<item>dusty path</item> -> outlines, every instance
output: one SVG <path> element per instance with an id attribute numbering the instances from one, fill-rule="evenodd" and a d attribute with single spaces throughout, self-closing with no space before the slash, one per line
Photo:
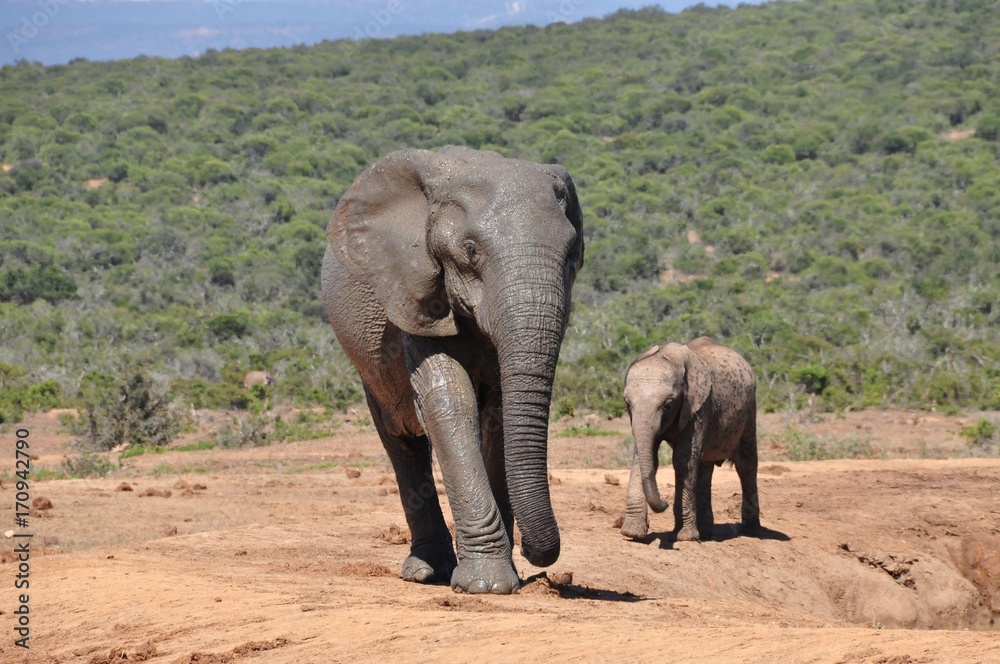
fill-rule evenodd
<path id="1" fill-rule="evenodd" d="M 964 458 L 764 462 L 760 479 L 765 538 L 737 537 L 738 483 L 731 468 L 716 471 L 714 541 L 678 544 L 663 534 L 672 524 L 669 514 L 652 517 L 653 535 L 640 542 L 625 539 L 611 526 L 623 508 L 627 469 L 579 466 L 618 466 L 616 436 L 552 438 L 552 493 L 563 536 L 563 554 L 546 579 L 517 556 L 516 566 L 529 583 L 513 597 L 461 596 L 446 587 L 405 584 L 396 575 L 407 550 L 402 514 L 382 452 L 370 431 L 346 430 L 336 438 L 240 451 L 171 452 L 134 458 L 111 479 L 38 481 L 31 491 L 54 505 L 31 516 L 36 548 L 31 559 L 31 651 L 13 647 L 14 563 L 0 567 L 0 662 L 202 662 L 481 661 L 488 657 L 515 662 L 649 660 L 654 652 L 681 662 L 1000 662 L 1000 638 L 994 623 L 1000 608 L 1000 460 Z M 0 492 L 0 513 L 12 514 L 14 496 L 8 480 Z M 62 437 L 51 436 L 38 459 L 58 458 Z M 670 472 L 660 471 L 661 486 L 672 487 Z M 360 469 L 359 477 L 348 477 L 344 467 Z"/>

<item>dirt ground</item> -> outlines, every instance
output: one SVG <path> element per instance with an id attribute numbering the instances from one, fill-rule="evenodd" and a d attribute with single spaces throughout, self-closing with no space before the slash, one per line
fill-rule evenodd
<path id="1" fill-rule="evenodd" d="M 648 661 L 665 655 L 678 662 L 816 662 L 890 664 L 945 662 L 1000 662 L 1000 499 L 1000 458 L 970 458 L 957 430 L 973 419 L 923 413 L 878 411 L 809 417 L 764 414 L 760 421 L 762 538 L 738 537 L 739 484 L 731 466 L 715 471 L 715 537 L 703 543 L 672 542 L 672 514 L 651 515 L 652 535 L 639 542 L 623 538 L 613 524 L 623 511 L 627 478 L 627 421 L 579 417 L 554 424 L 550 442 L 551 492 L 564 543 L 560 560 L 549 570 L 535 569 L 515 554 L 515 564 L 526 583 L 516 596 L 455 595 L 447 586 L 423 586 L 399 580 L 399 567 L 408 550 L 405 522 L 386 457 L 365 415 L 345 417 L 332 438 L 242 450 L 169 451 L 132 457 L 108 478 L 34 481 L 31 498 L 48 498 L 30 516 L 30 651 L 14 647 L 16 610 L 14 539 L 7 539 L 0 568 L 0 661 L 107 663 L 121 661 L 188 663 L 257 662 L 482 661 L 488 658 L 512 662 Z M 57 469 L 71 442 L 52 413 L 28 418 L 33 466 Z M 805 438 L 831 445 L 848 443 L 876 458 L 788 461 L 790 445 Z M 0 432 L 4 467 L 0 511 L 14 527 L 14 432 Z M 672 496 L 673 474 L 667 466 L 658 478 L 665 496 Z M 224 415 L 200 414 L 206 426 Z"/>

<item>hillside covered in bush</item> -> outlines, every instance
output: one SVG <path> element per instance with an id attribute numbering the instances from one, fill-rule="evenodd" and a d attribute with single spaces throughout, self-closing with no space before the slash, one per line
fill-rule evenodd
<path id="1" fill-rule="evenodd" d="M 826 410 L 883 406 L 1000 409 L 1000 58 L 1000 4 L 994 0 L 807 0 L 728 9 L 698 7 L 674 16 L 652 8 L 576 23 L 265 50 L 209 52 L 199 58 L 149 59 L 45 67 L 26 62 L 0 68 L 0 418 L 13 419 L 24 409 L 78 404 L 89 390 L 139 366 L 196 408 L 246 405 L 240 379 L 246 370 L 267 368 L 279 376 L 272 398 L 285 403 L 342 407 L 361 399 L 357 377 L 337 346 L 318 297 L 324 230 L 339 197 L 363 168 L 392 149 L 458 144 L 566 166 L 577 181 L 588 244 L 557 379 L 555 409 L 589 408 L 620 413 L 622 373 L 629 360 L 652 344 L 708 334 L 743 351 L 758 372 L 760 403 L 770 409 L 801 405 L 811 396 Z"/>

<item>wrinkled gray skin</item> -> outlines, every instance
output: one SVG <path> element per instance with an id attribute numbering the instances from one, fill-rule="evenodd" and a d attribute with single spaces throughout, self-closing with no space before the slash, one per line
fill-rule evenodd
<path id="1" fill-rule="evenodd" d="M 751 367 L 738 353 L 704 336 L 686 344 L 673 343 L 653 347 L 631 365 L 626 376 L 624 394 L 630 416 L 635 448 L 626 502 L 626 513 L 621 532 L 628 537 L 642 537 L 648 533 L 647 505 L 656 512 L 663 512 L 668 505 L 660 496 L 655 477 L 659 445 L 664 440 L 672 446 L 676 488 L 674 508 L 676 540 L 711 539 L 713 524 L 711 484 L 714 467 L 729 459 L 734 462 L 742 487 L 742 530 L 746 533 L 756 532 L 760 527 L 757 489 L 756 384 Z"/>
<path id="2" fill-rule="evenodd" d="M 408 149 L 387 155 L 360 176 L 341 200 L 327 231 L 330 242 L 321 273 L 325 304 L 338 339 L 361 375 L 372 419 L 393 464 L 413 544 L 401 570 L 404 579 L 417 582 L 448 582 L 458 592 L 507 594 L 521 585 L 510 556 L 515 518 L 522 536 L 522 553 L 533 565 L 548 566 L 559 558 L 560 540 L 547 483 L 547 426 L 553 377 L 568 316 L 572 283 L 583 260 L 581 214 L 573 182 L 563 167 L 506 159 L 495 153 L 452 147 L 436 152 Z M 455 522 L 457 557 L 436 494 L 431 469 L 431 447 L 438 458 Z"/>

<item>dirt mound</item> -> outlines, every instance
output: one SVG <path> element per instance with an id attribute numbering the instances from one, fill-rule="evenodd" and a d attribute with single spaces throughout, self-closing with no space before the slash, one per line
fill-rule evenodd
<path id="1" fill-rule="evenodd" d="M 140 497 L 157 497 L 170 498 L 172 495 L 172 491 L 168 490 L 163 490 L 150 487 L 143 490 L 137 494 Z"/>
<path id="2" fill-rule="evenodd" d="M 337 573 L 345 576 L 366 577 L 394 577 L 399 575 L 387 566 L 375 563 L 358 562 L 345 564 L 338 568 Z"/>
<path id="3" fill-rule="evenodd" d="M 196 652 L 177 660 L 178 664 L 225 664 L 254 655 L 279 648 L 288 644 L 287 640 L 279 638 L 272 641 L 258 641 L 245 643 L 227 652 L 221 653 L 210 653 Z"/>
<path id="4" fill-rule="evenodd" d="M 136 662 L 143 662 L 151 659 L 157 656 L 157 652 L 156 647 L 147 643 L 133 647 L 114 647 L 106 656 L 94 656 L 90 658 L 89 664 L 117 664 L 123 661 Z"/>
<path id="5" fill-rule="evenodd" d="M 990 608 L 995 618 L 1000 612 L 1000 538 L 988 534 L 963 538 L 961 542 L 950 547 L 953 559 L 960 573 L 967 579 L 972 582 L 981 594 L 985 604 Z"/>
<path id="6" fill-rule="evenodd" d="M 383 540 L 393 545 L 401 545 L 408 544 L 410 540 L 410 535 L 409 530 L 405 527 L 400 526 L 396 524 L 391 524 L 388 528 L 382 531 L 378 536 Z"/>

